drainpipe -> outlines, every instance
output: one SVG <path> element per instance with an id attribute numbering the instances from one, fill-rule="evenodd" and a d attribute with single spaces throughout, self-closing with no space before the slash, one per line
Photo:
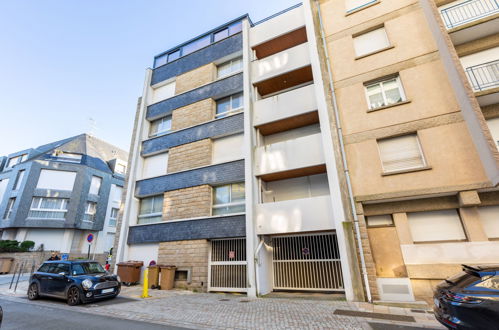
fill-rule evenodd
<path id="1" fill-rule="evenodd" d="M 358 218 L 356 212 L 355 203 L 348 166 L 346 159 L 346 155 L 343 138 L 342 130 L 336 98 L 334 91 L 334 86 L 327 47 L 324 32 L 323 23 L 321 15 L 320 5 L 318 0 L 314 0 L 318 11 L 321 38 L 326 59 L 326 64 L 333 105 L 333 112 L 335 117 L 339 142 L 340 150 L 348 191 L 349 199 L 351 206 L 351 211 L 353 219 L 355 232 L 356 234 L 361 264 L 361 271 L 363 276 L 368 302 L 372 302 L 372 300 L 368 278 L 364 255 L 363 251 Z"/>

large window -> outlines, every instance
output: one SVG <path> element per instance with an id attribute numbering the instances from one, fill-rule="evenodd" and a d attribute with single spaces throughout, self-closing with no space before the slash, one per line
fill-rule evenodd
<path id="1" fill-rule="evenodd" d="M 221 64 L 217 67 L 217 78 L 221 78 L 242 70 L 243 60 L 242 62 L 242 57 L 241 57 L 234 59 Z"/>
<path id="2" fill-rule="evenodd" d="M 365 85 L 366 93 L 369 106 L 369 109 L 374 109 L 405 101 L 405 96 L 399 76 L 390 78 L 371 83 Z"/>
<path id="3" fill-rule="evenodd" d="M 466 238 L 459 215 L 456 209 L 451 210 L 446 210 L 426 212 L 407 213 L 408 221 L 413 241 L 418 242 L 447 241 L 454 241 L 465 240 Z"/>
<path id="4" fill-rule="evenodd" d="M 89 194 L 98 195 L 99 195 L 102 179 L 101 177 L 93 176 L 92 175 L 91 183 L 89 191 Z"/>
<path id="5" fill-rule="evenodd" d="M 95 221 L 95 216 L 96 212 L 97 204 L 96 202 L 90 202 L 90 201 L 86 203 L 85 209 L 85 213 L 83 217 L 83 220 L 92 222 Z"/>
<path id="6" fill-rule="evenodd" d="M 416 134 L 411 134 L 402 136 L 378 140 L 378 145 L 384 173 L 396 172 L 401 171 L 422 168 L 426 167 L 426 163 L 422 152 L 418 138 Z"/>
<path id="7" fill-rule="evenodd" d="M 221 118 L 238 112 L 243 110 L 243 93 L 241 92 L 218 100 L 216 110 L 216 118 Z"/>
<path id="8" fill-rule="evenodd" d="M 25 170 L 20 170 L 17 174 L 16 180 L 14 186 L 14 190 L 19 190 L 22 183 L 23 178 L 25 173 Z"/>
<path id="9" fill-rule="evenodd" d="M 245 187 L 244 183 L 233 183 L 235 184 L 230 184 L 213 188 L 213 204 L 212 215 L 218 215 L 245 212 Z"/>
<path id="10" fill-rule="evenodd" d="M 152 121 L 150 127 L 150 136 L 157 136 L 161 134 L 165 133 L 171 130 L 171 126 L 172 118 L 171 116 L 167 116 L 156 120 Z"/>
<path id="11" fill-rule="evenodd" d="M 116 227 L 117 218 L 118 218 L 119 209 L 117 208 L 112 208 L 111 210 L 109 224 L 110 227 Z"/>
<path id="12" fill-rule="evenodd" d="M 140 201 L 140 206 L 138 220 L 138 224 L 143 224 L 159 222 L 162 220 L 163 196 L 162 194 L 155 196 L 144 198 Z"/>
<path id="13" fill-rule="evenodd" d="M 77 173 L 76 172 L 62 171 L 54 170 L 42 169 L 37 184 L 37 188 L 42 189 L 53 190 L 57 190 L 72 191 Z"/>
<path id="14" fill-rule="evenodd" d="M 356 56 L 359 57 L 370 54 L 389 47 L 390 43 L 384 27 L 368 32 L 357 36 L 353 38 Z"/>
<path id="15" fill-rule="evenodd" d="M 9 159 L 7 164 L 6 168 L 10 168 L 26 160 L 27 158 L 27 154 L 23 154 L 23 155 L 16 156 Z"/>
<path id="16" fill-rule="evenodd" d="M 8 204 L 5 212 L 4 215 L 3 219 L 9 219 L 12 213 L 14 206 L 16 198 L 10 198 L 8 202 Z"/>
<path id="17" fill-rule="evenodd" d="M 68 200 L 69 199 L 57 198 L 34 197 L 31 206 L 28 217 L 30 218 L 47 219 L 60 219 L 64 220 L 67 212 Z"/>

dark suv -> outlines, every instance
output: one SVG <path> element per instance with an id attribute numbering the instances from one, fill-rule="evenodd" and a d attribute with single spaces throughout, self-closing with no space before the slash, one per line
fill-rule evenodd
<path id="1" fill-rule="evenodd" d="M 76 305 L 82 302 L 84 303 L 93 301 L 99 299 L 116 297 L 119 293 L 121 288 L 119 277 L 115 275 L 108 274 L 98 262 L 92 261 L 47 261 L 41 265 L 39 269 L 30 277 L 28 292 L 28 299 L 33 300 L 37 299 L 41 296 L 47 296 L 66 299 L 69 305 Z"/>

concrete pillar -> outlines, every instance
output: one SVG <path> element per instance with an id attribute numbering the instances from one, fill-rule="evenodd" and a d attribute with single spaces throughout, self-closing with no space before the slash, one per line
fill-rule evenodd
<path id="1" fill-rule="evenodd" d="M 477 207 L 472 207 L 460 208 L 459 211 L 463 226 L 467 237 L 469 241 L 488 241 L 488 238 L 481 223 L 480 218 Z"/>
<path id="2" fill-rule="evenodd" d="M 394 224 L 395 224 L 400 243 L 401 245 L 406 244 L 413 244 L 413 240 L 408 221 L 407 213 L 394 213 L 393 216 Z"/>

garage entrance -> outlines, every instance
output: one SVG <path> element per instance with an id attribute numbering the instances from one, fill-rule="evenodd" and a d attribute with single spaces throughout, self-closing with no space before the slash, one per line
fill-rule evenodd
<path id="1" fill-rule="evenodd" d="M 246 238 L 237 238 L 235 239 L 223 239 L 211 241 L 209 260 L 208 283 L 208 291 L 243 292 L 247 292 L 247 272 L 246 249 Z"/>
<path id="2" fill-rule="evenodd" d="M 276 236 L 272 237 L 273 255 L 273 286 L 274 290 L 328 291 L 344 291 L 344 287 L 341 269 L 340 257 L 336 233 L 324 233 L 319 234 Z"/>

